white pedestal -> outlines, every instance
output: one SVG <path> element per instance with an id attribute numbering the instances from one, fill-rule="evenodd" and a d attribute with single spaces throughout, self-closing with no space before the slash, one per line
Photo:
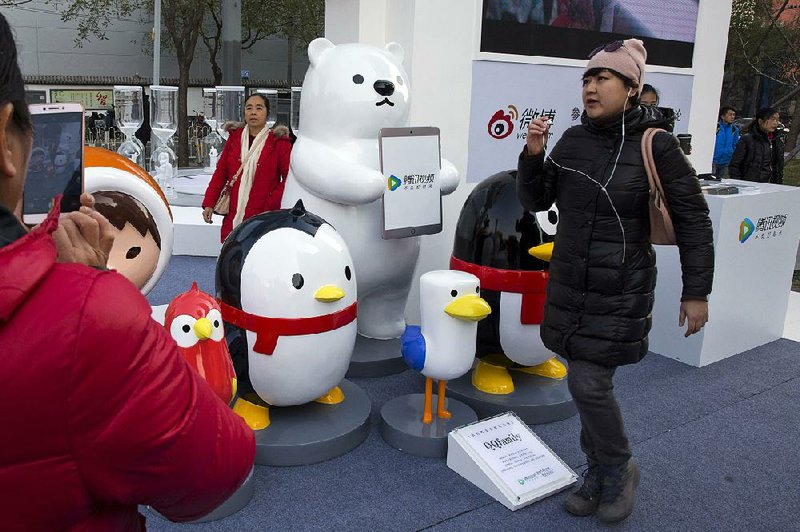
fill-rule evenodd
<path id="1" fill-rule="evenodd" d="M 800 188 L 725 179 L 726 184 L 750 186 L 734 195 L 706 195 L 714 231 L 715 253 L 715 269 L 712 293 L 709 299 L 709 321 L 700 332 L 684 339 L 685 327 L 678 328 L 679 305 L 682 288 L 681 273 L 677 246 L 656 246 L 658 274 L 652 330 L 650 334 L 650 350 L 693 366 L 703 366 L 781 338 L 783 333 L 800 231 Z M 787 216 L 783 226 L 767 230 L 758 227 L 759 221 L 777 215 Z M 746 219 L 751 221 L 755 228 L 749 237 L 741 241 L 742 222 Z"/>
<path id="2" fill-rule="evenodd" d="M 173 215 L 174 229 L 174 236 L 173 255 L 209 256 L 214 257 L 218 256 L 221 248 L 220 236 L 222 216 L 214 215 L 212 224 L 205 223 L 202 216 L 202 207 L 193 207 L 170 206 Z"/>

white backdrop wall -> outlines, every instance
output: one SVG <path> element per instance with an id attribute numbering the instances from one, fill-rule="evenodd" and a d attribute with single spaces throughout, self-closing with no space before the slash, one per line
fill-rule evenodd
<path id="1" fill-rule="evenodd" d="M 336 43 L 363 42 L 382 46 L 389 41 L 399 42 L 406 50 L 405 64 L 410 76 L 412 98 L 410 120 L 411 125 L 435 125 L 442 130 L 442 154 L 453 162 L 462 174 L 462 184 L 453 194 L 444 198 L 444 228 L 440 235 L 422 237 L 422 251 L 418 266 L 418 275 L 430 270 L 448 268 L 456 221 L 464 201 L 474 185 L 466 181 L 468 164 L 479 164 L 470 146 L 470 132 L 485 132 L 490 115 L 470 122 L 473 107 L 486 104 L 473 98 L 473 68 L 473 61 L 492 61 L 526 70 L 523 64 L 568 67 L 577 74 L 587 61 L 484 53 L 479 52 L 482 0 L 326 0 L 326 36 Z M 700 2 L 692 68 L 647 67 L 646 79 L 662 91 L 662 104 L 681 108 L 682 114 L 677 130 L 693 134 L 693 152 L 690 158 L 698 172 L 710 172 L 732 0 L 704 0 Z M 516 139 L 508 144 L 508 152 L 492 152 L 492 157 L 502 158 L 499 168 L 514 168 L 513 143 L 517 141 L 516 150 L 520 150 L 524 141 Z M 419 323 L 417 284 L 412 287 L 406 314 L 409 323 Z M 577 80 L 561 87 L 565 98 L 580 100 L 580 86 Z M 521 87 L 526 101 L 540 102 L 534 87 L 527 93 Z M 495 89 L 509 89 L 504 82 L 496 82 Z M 685 104 L 687 91 L 691 91 L 691 100 Z"/>
<path id="2" fill-rule="evenodd" d="M 474 61 L 467 181 L 474 184 L 502 170 L 515 169 L 521 148 L 525 141 L 527 127 L 531 120 L 544 115 L 554 120 L 548 145 L 551 150 L 566 129 L 579 124 L 583 109 L 580 86 L 584 67 L 512 63 L 492 61 Z M 662 94 L 661 105 L 673 108 L 678 116 L 674 133 L 687 133 L 692 96 L 692 77 L 687 75 L 658 73 L 647 73 L 646 81 L 659 88 Z"/>

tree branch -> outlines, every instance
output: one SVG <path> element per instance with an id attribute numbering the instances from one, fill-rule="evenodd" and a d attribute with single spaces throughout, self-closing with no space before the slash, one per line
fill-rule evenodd
<path id="1" fill-rule="evenodd" d="M 736 34 L 740 41 L 742 48 L 742 52 L 744 57 L 748 64 L 757 74 L 773 81 L 782 85 L 791 86 L 791 84 L 781 80 L 775 78 L 765 73 L 755 65 L 753 63 L 750 58 L 747 54 L 745 45 L 743 41 L 739 32 L 735 31 Z"/>
<path id="2" fill-rule="evenodd" d="M 781 14 L 783 13 L 790 0 L 784 0 L 783 5 L 779 9 L 777 15 L 773 16 L 772 15 L 768 8 L 765 8 L 771 20 L 769 25 L 766 29 L 763 37 L 761 41 L 758 45 L 755 50 L 757 54 L 769 35 L 770 30 L 776 23 Z M 763 7 L 766 7 L 762 4 L 759 4 Z"/>

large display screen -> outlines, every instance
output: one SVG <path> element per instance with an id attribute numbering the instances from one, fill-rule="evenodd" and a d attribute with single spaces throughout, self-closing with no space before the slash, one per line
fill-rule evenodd
<path id="1" fill-rule="evenodd" d="M 602 44 L 634 37 L 642 39 L 648 52 L 647 64 L 677 67 L 691 67 L 695 38 L 699 0 L 484 0 L 480 51 L 531 56 L 542 56 L 575 59 L 587 59 L 590 52 Z"/>

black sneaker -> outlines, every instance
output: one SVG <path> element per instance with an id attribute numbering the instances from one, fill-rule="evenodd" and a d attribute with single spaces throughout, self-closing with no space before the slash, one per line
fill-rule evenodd
<path id="1" fill-rule="evenodd" d="M 594 514 L 597 509 L 600 502 L 603 479 L 601 465 L 592 459 L 588 459 L 587 469 L 582 473 L 583 481 L 581 487 L 574 492 L 568 495 L 564 503 L 564 508 L 570 513 L 577 516 L 588 516 Z"/>
<path id="2" fill-rule="evenodd" d="M 640 476 L 638 468 L 632 458 L 620 466 L 610 467 L 603 467 L 603 481 L 601 498 L 599 507 L 597 511 L 598 518 L 605 523 L 613 523 L 621 521 L 628 517 L 633 511 L 635 503 L 635 491 L 639 483 Z"/>

